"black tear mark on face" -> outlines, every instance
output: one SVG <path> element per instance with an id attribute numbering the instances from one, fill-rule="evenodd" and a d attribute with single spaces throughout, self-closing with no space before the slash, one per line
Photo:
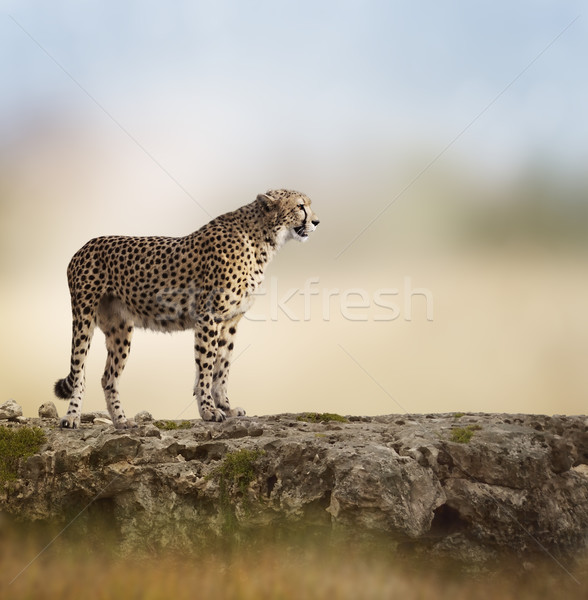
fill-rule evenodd
<path id="1" fill-rule="evenodd" d="M 300 237 L 308 237 L 308 234 L 305 232 L 308 215 L 306 208 L 303 204 L 301 204 L 297 207 L 302 209 L 304 213 L 304 219 L 302 225 L 298 227 L 295 227 L 294 230 Z"/>
<path id="2" fill-rule="evenodd" d="M 300 207 L 303 211 L 305 216 L 304 215 L 304 219 L 302 227 L 306 228 L 306 223 L 308 218 L 308 214 L 305 206 L 303 205 L 299 205 Z"/>

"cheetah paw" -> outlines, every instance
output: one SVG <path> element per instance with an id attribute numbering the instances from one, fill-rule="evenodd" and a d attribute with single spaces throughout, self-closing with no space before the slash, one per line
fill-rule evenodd
<path id="1" fill-rule="evenodd" d="M 201 417 L 204 421 L 217 422 L 221 422 L 225 420 L 226 416 L 225 412 L 217 408 L 211 409 L 206 408 L 201 411 Z"/>
<path id="2" fill-rule="evenodd" d="M 63 417 L 60 421 L 60 429 L 75 429 L 79 428 L 80 422 L 80 416 L 75 414 L 70 414 Z"/>
<path id="3" fill-rule="evenodd" d="M 225 410 L 225 412 L 228 417 L 239 417 L 246 416 L 246 412 L 243 408 L 239 407 L 237 407 L 233 409 Z"/>

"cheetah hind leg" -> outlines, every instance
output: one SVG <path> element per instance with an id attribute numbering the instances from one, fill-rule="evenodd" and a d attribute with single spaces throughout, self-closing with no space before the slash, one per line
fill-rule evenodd
<path id="1" fill-rule="evenodd" d="M 127 419 L 120 402 L 118 386 L 120 377 L 125 366 L 130 352 L 131 342 L 134 326 L 133 321 L 113 317 L 105 305 L 101 305 L 98 317 L 98 326 L 104 331 L 107 350 L 107 359 L 101 383 L 104 391 L 107 408 L 114 425 L 118 429 L 125 429 L 136 426 L 132 420 Z"/>
<path id="2" fill-rule="evenodd" d="M 65 429 L 75 429 L 79 428 L 81 421 L 82 406 L 85 389 L 85 361 L 90 345 L 95 325 L 94 318 L 82 317 L 81 311 L 73 309 L 73 315 L 72 328 L 73 332 L 72 339 L 71 361 L 70 374 L 65 378 L 57 381 L 54 387 L 55 394 L 58 398 L 70 401 L 66 415 L 60 419 L 60 428 Z"/>

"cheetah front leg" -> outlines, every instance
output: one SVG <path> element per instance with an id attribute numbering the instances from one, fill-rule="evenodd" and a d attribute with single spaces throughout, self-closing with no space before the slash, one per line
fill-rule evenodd
<path id="1" fill-rule="evenodd" d="M 237 326 L 243 315 L 240 314 L 235 317 L 220 324 L 219 329 L 218 349 L 213 371 L 212 395 L 216 406 L 220 409 L 228 416 L 245 416 L 245 410 L 239 407 L 231 409 L 227 394 L 227 386 L 228 378 L 234 346 L 234 338 Z"/>
<path id="2" fill-rule="evenodd" d="M 213 373 L 218 351 L 219 332 L 220 328 L 210 315 L 205 315 L 195 327 L 195 350 L 196 378 L 194 390 L 201 418 L 205 421 L 224 421 L 227 416 L 223 410 L 216 407 L 212 396 L 213 378 Z"/>

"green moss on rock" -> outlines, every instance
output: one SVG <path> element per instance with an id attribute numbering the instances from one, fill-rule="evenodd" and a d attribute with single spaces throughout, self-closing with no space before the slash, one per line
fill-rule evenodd
<path id="1" fill-rule="evenodd" d="M 221 465 L 214 470 L 209 476 L 218 480 L 221 490 L 221 495 L 227 495 L 230 488 L 236 489 L 244 496 L 249 485 L 255 478 L 255 462 L 265 453 L 261 450 L 253 450 L 243 449 L 226 454 Z"/>
<path id="2" fill-rule="evenodd" d="M 450 441 L 457 443 L 469 443 L 474 435 L 474 432 L 481 429 L 480 425 L 475 424 L 473 425 L 469 425 L 465 427 L 457 427 L 452 429 L 450 437 Z"/>
<path id="3" fill-rule="evenodd" d="M 216 467 L 206 478 L 218 480 L 220 492 L 220 507 L 223 518 L 223 529 L 228 532 L 236 530 L 238 525 L 235 509 L 235 504 L 239 495 L 242 509 L 246 514 L 250 511 L 250 505 L 247 493 L 249 485 L 256 477 L 256 461 L 266 453 L 262 450 L 244 449 L 226 454 L 220 466 Z"/>
<path id="4" fill-rule="evenodd" d="M 347 423 L 348 419 L 340 415 L 331 413 L 305 413 L 298 416 L 297 420 L 302 422 L 317 423 L 336 422 L 340 422 Z"/>
<path id="5" fill-rule="evenodd" d="M 165 430 L 167 431 L 179 429 L 188 429 L 191 427 L 191 423 L 188 421 L 183 421 L 179 422 L 168 420 L 160 420 L 154 422 L 154 425 L 161 430 Z"/>
<path id="6" fill-rule="evenodd" d="M 17 478 L 18 468 L 20 460 L 30 457 L 39 452 L 40 448 L 46 441 L 46 437 L 44 432 L 41 428 L 35 427 L 10 428 L 6 427 L 0 427 L 0 482 L 15 480 Z"/>

